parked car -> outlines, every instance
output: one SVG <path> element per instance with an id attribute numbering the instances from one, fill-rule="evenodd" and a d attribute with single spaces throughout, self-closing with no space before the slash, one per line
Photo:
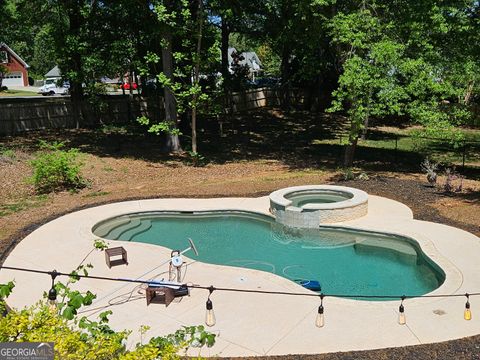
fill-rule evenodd
<path id="1" fill-rule="evenodd" d="M 261 78 L 257 78 L 253 83 L 255 86 L 256 87 L 275 87 L 280 85 L 280 80 L 279 78 L 269 77 L 265 77 Z"/>
<path id="2" fill-rule="evenodd" d="M 47 78 L 44 85 L 43 86 L 39 88 L 39 94 L 42 94 L 43 96 L 64 95 L 68 95 L 70 86 L 68 82 L 64 82 L 60 84 L 59 83 L 57 79 L 50 78 L 50 79 Z"/>
<path id="3" fill-rule="evenodd" d="M 130 90 L 130 83 L 126 82 L 125 82 L 120 85 L 120 89 L 129 90 Z M 138 86 L 134 81 L 133 83 L 131 83 L 133 91 L 134 89 L 135 91 L 138 87 Z"/>

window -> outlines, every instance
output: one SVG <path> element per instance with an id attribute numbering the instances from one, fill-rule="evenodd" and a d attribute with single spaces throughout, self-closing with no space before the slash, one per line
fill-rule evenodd
<path id="1" fill-rule="evenodd" d="M 0 51 L 0 63 L 8 63 L 8 55 L 6 51 Z"/>

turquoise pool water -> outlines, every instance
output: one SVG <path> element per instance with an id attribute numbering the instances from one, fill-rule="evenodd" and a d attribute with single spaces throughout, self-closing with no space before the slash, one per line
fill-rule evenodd
<path id="1" fill-rule="evenodd" d="M 383 234 L 334 228 L 316 229 L 296 229 L 284 227 L 268 217 L 249 213 L 220 212 L 216 213 L 162 213 L 140 214 L 119 217 L 101 223 L 94 228 L 94 234 L 107 239 L 133 241 L 160 245 L 174 250 L 188 247 L 187 239 L 192 237 L 199 252 L 198 258 L 190 251 L 187 256 L 207 263 L 249 268 L 270 272 L 292 280 L 300 279 L 317 280 L 321 283 L 323 292 L 327 294 L 364 295 L 418 295 L 427 293 L 439 287 L 444 280 L 443 272 L 423 255 L 419 248 L 405 238 Z"/>
<path id="2" fill-rule="evenodd" d="M 321 190 L 303 190 L 301 191 L 296 191 L 285 195 L 285 198 L 292 201 L 291 205 L 297 207 L 301 207 L 307 204 L 319 204 L 334 203 L 347 200 L 352 198 L 353 194 L 348 193 L 339 191 Z"/>

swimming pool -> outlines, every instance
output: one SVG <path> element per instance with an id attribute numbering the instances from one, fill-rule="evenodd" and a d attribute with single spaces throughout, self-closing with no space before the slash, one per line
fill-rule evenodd
<path id="1" fill-rule="evenodd" d="M 93 230 L 96 235 L 107 239 L 140 242 L 160 245 L 174 250 L 186 248 L 188 238 L 194 239 L 199 252 L 199 256 L 189 253 L 189 257 L 208 263 L 248 268 L 265 271 L 293 280 L 317 280 L 321 283 L 323 292 L 329 294 L 360 295 L 397 295 L 401 294 L 416 295 L 428 293 L 439 287 L 443 282 L 445 277 L 443 271 L 425 256 L 414 242 L 407 238 L 379 233 L 328 227 L 317 229 L 299 229 L 289 228 L 277 223 L 268 216 L 245 212 L 151 212 L 125 215 L 104 221 L 96 225 Z"/>

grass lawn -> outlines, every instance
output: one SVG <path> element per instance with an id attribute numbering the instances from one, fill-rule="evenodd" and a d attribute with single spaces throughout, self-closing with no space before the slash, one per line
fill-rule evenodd
<path id="1" fill-rule="evenodd" d="M 461 130 L 466 141 L 456 144 L 446 139 L 436 139 L 416 137 L 414 134 L 418 128 L 414 127 L 402 128 L 380 126 L 370 129 L 365 140 L 360 139 L 358 143 L 358 152 L 370 157 L 375 156 L 375 151 L 370 151 L 376 149 L 380 151 L 389 153 L 388 156 L 392 156 L 394 161 L 399 160 L 403 161 L 408 157 L 428 157 L 436 162 L 440 163 L 445 167 L 454 165 L 458 168 L 463 166 L 464 162 L 466 167 L 480 168 L 480 130 L 468 129 Z M 316 139 L 312 141 L 313 145 L 327 144 L 332 145 L 345 144 L 348 137 L 339 135 L 336 139 Z"/>
<path id="2" fill-rule="evenodd" d="M 1 91 L 0 93 L 0 97 L 4 97 L 23 96 L 38 96 L 38 94 L 37 93 L 32 91 L 16 90 L 7 90 L 5 91 Z"/>

